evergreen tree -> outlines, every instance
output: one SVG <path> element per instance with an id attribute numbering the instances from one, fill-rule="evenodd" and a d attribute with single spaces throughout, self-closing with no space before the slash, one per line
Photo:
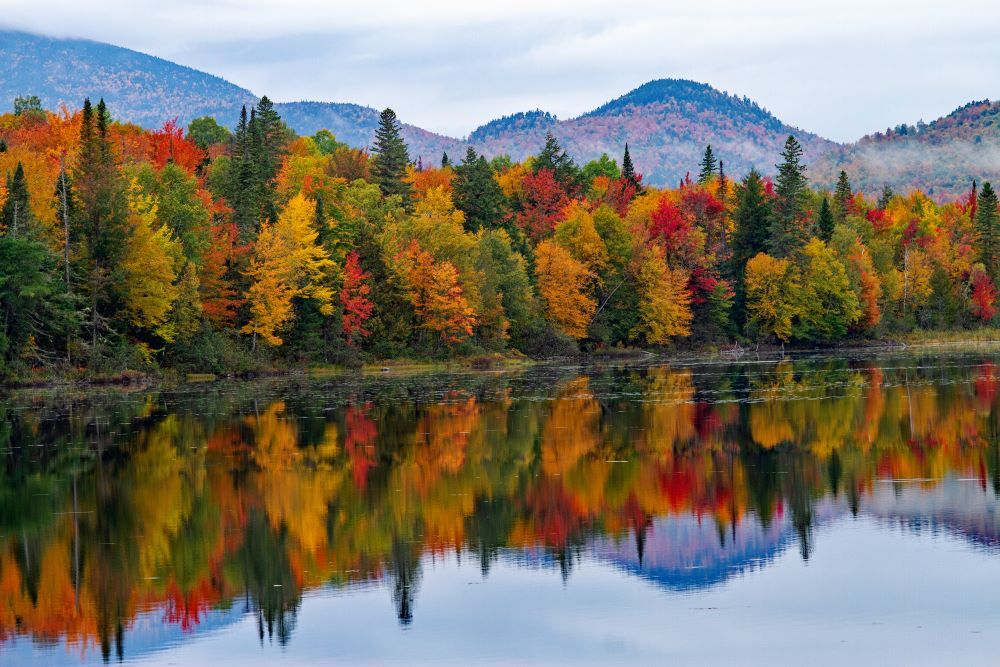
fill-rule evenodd
<path id="1" fill-rule="evenodd" d="M 0 139 L 0 153 L 5 153 L 8 149 L 8 145 L 5 139 L 1 138 Z"/>
<path id="2" fill-rule="evenodd" d="M 698 182 L 703 185 L 709 182 L 715 175 L 717 164 L 717 160 L 712 150 L 711 145 L 707 145 L 701 163 L 701 167 Z"/>
<path id="3" fill-rule="evenodd" d="M 622 178 L 634 185 L 638 189 L 639 187 L 639 178 L 635 171 L 633 163 L 630 154 L 628 145 L 626 142 L 622 165 Z"/>
<path id="4" fill-rule="evenodd" d="M 841 169 L 834 193 L 834 216 L 837 223 L 842 224 L 846 221 L 853 195 L 851 185 L 845 171 Z"/>
<path id="5" fill-rule="evenodd" d="M 82 247 L 80 252 L 81 274 L 86 276 L 86 289 L 90 307 L 91 353 L 97 354 L 97 345 L 101 332 L 109 329 L 110 315 L 108 311 L 120 304 L 119 283 L 127 236 L 127 206 L 125 185 L 115 164 L 108 134 L 108 114 L 103 98 L 94 111 L 88 98 L 84 103 L 81 121 L 80 145 L 73 181 L 80 208 L 81 228 L 79 232 Z"/>
<path id="6" fill-rule="evenodd" d="M 877 202 L 877 207 L 880 209 L 885 210 L 888 206 L 895 194 L 892 188 L 887 183 L 883 187 Z"/>
<path id="7" fill-rule="evenodd" d="M 453 184 L 453 200 L 456 207 L 465 213 L 465 225 L 468 230 L 475 232 L 482 228 L 493 229 L 500 226 L 506 215 L 506 199 L 494 176 L 492 168 L 483 156 L 478 156 L 473 148 L 469 147 L 463 162 L 455 168 L 455 178 Z"/>
<path id="8" fill-rule="evenodd" d="M 446 151 L 443 151 L 441 161 L 441 167 L 444 168 L 449 167 L 451 163 L 448 155 Z"/>
<path id="9" fill-rule="evenodd" d="M 737 203 L 734 215 L 735 230 L 733 234 L 729 273 L 736 287 L 735 316 L 738 322 L 743 323 L 745 302 L 744 275 L 746 263 L 756 255 L 767 250 L 770 228 L 769 223 L 771 215 L 770 207 L 766 199 L 763 179 L 757 169 L 752 169 L 737 187 L 736 191 Z"/>
<path id="10" fill-rule="evenodd" d="M 11 236 L 25 235 L 30 234 L 30 217 L 29 196 L 26 185 L 23 164 L 19 161 L 12 175 L 8 173 L 6 181 L 6 199 L 0 213 L 0 221 L 5 233 Z"/>
<path id="11" fill-rule="evenodd" d="M 242 106 L 240 117 L 233 135 L 232 150 L 228 182 L 225 193 L 226 199 L 233 211 L 232 217 L 238 233 L 239 242 L 244 245 L 251 243 L 256 237 L 259 226 L 257 199 L 255 189 L 256 178 L 247 108 Z"/>
<path id="12" fill-rule="evenodd" d="M 385 197 L 396 195 L 402 197 L 404 204 L 409 204 L 412 192 L 411 186 L 405 179 L 409 158 L 407 147 L 400 134 L 400 124 L 393 109 L 386 108 L 381 114 L 373 148 L 375 153 L 371 168 L 372 179 Z"/>
<path id="13" fill-rule="evenodd" d="M 977 201 L 977 211 L 975 223 L 975 235 L 979 261 L 981 261 L 996 285 L 1000 276 L 1000 214 L 998 214 L 998 198 L 990 182 L 984 182 Z"/>
<path id="14" fill-rule="evenodd" d="M 817 225 L 818 236 L 825 242 L 829 242 L 833 234 L 835 221 L 833 212 L 830 205 L 827 197 L 824 197 L 822 202 Z"/>
<path id="15" fill-rule="evenodd" d="M 551 170 L 555 179 L 570 196 L 574 196 L 579 188 L 581 177 L 581 173 L 574 161 L 561 146 L 550 130 L 546 135 L 545 144 L 541 152 L 536 156 L 533 166 L 534 174 L 543 169 Z"/>
<path id="16" fill-rule="evenodd" d="M 255 178 L 254 189 L 257 199 L 258 215 L 265 220 L 273 222 L 277 217 L 275 198 L 275 180 L 281 167 L 287 135 L 287 130 L 267 96 L 262 96 L 257 105 L 248 124 L 248 129 L 251 142 L 250 153 L 254 162 L 253 174 Z"/>
<path id="17" fill-rule="evenodd" d="M 808 193 L 805 166 L 801 163 L 802 147 L 793 136 L 788 136 L 782 155 L 783 161 L 776 166 L 778 171 L 775 184 L 775 192 L 776 196 L 770 234 L 769 253 L 776 258 L 788 257 L 798 251 L 806 242 L 806 228 L 803 222 L 806 200 Z"/>

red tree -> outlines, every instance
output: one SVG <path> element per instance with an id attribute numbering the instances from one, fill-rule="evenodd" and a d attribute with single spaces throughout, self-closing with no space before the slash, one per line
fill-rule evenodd
<path id="1" fill-rule="evenodd" d="M 371 316 L 374 305 L 368 297 L 372 289 L 368 283 L 370 275 L 361 268 L 359 256 L 356 251 L 351 251 L 346 258 L 344 283 L 340 293 L 340 300 L 343 308 L 342 329 L 348 345 L 352 347 L 356 346 L 356 338 L 368 336 L 370 332 L 364 328 L 364 324 Z"/>

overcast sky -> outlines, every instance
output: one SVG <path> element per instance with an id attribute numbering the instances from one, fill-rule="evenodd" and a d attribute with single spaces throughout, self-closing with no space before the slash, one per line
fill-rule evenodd
<path id="1" fill-rule="evenodd" d="M 52 35 L 84 37 L 125 46 L 216 74 L 278 101 L 309 99 L 393 107 L 404 121 L 460 137 L 493 117 L 538 107 L 564 118 L 581 114 L 653 78 L 678 77 L 694 79 L 754 99 L 785 122 L 837 140 L 847 140 L 903 122 L 929 121 L 972 99 L 1000 98 L 1000 4 L 993 0 L 767 0 L 699 0 L 639 2 L 628 0 L 433 0 L 340 2 L 329 0 L 0 0 L 0 25 Z"/>

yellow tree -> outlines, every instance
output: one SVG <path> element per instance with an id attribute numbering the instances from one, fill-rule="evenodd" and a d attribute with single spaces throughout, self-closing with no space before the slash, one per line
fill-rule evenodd
<path id="1" fill-rule="evenodd" d="M 791 335 L 793 318 L 798 314 L 796 299 L 799 291 L 799 281 L 796 269 L 787 259 L 776 259 L 764 253 L 760 253 L 747 262 L 745 276 L 747 319 L 747 330 L 758 335 L 773 335 L 783 342 L 787 342 Z"/>
<path id="2" fill-rule="evenodd" d="M 431 253 L 422 249 L 415 240 L 397 259 L 407 281 L 410 300 L 424 328 L 440 335 L 441 339 L 449 344 L 457 343 L 471 336 L 476 322 L 475 312 L 466 299 L 458 279 L 458 271 L 452 263 L 447 261 L 436 261 Z"/>
<path id="3" fill-rule="evenodd" d="M 268 345 L 279 346 L 284 342 L 279 333 L 293 318 L 292 299 L 297 298 L 312 299 L 317 303 L 321 314 L 332 315 L 332 290 L 325 279 L 333 264 L 326 251 L 318 242 L 318 232 L 313 225 L 315 206 L 300 193 L 292 198 L 275 223 L 263 226 L 254 247 L 254 254 L 247 273 L 253 281 L 248 292 L 251 314 L 250 321 L 242 328 L 245 333 L 253 334 L 255 343 L 259 334 Z"/>
<path id="4" fill-rule="evenodd" d="M 536 247 L 536 274 L 539 293 L 546 305 L 548 317 L 555 325 L 568 335 L 579 340 L 586 337 L 588 327 L 596 311 L 596 302 L 587 295 L 587 285 L 592 276 L 589 270 L 563 247 L 551 240 L 545 240 Z"/>
<path id="5" fill-rule="evenodd" d="M 157 208 L 155 200 L 150 196 L 143 193 L 134 179 L 129 192 L 130 233 L 127 244 L 127 250 L 121 267 L 124 273 L 124 297 L 125 311 L 130 323 L 139 328 L 149 329 L 167 341 L 173 340 L 175 332 L 170 323 L 171 310 L 178 296 L 175 264 L 182 255 L 180 243 L 172 237 L 170 230 L 164 224 L 156 228 Z"/>
<path id="6" fill-rule="evenodd" d="M 691 297 L 687 288 L 688 276 L 682 269 L 670 269 L 666 264 L 663 249 L 657 245 L 650 248 L 640 262 L 636 275 L 637 284 L 640 297 L 639 307 L 641 322 L 634 333 L 643 335 L 649 343 L 659 345 L 667 344 L 674 337 L 690 335 L 693 316 L 690 307 Z"/>

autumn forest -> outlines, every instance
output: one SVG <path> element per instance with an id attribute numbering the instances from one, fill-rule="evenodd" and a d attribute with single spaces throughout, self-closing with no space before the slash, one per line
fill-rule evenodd
<path id="1" fill-rule="evenodd" d="M 852 189 L 851 174 L 843 170 L 833 192 L 813 190 L 799 144 L 792 135 L 773 163 L 740 175 L 726 171 L 726 157 L 705 146 L 703 161 L 672 189 L 645 185 L 623 142 L 622 153 L 578 165 L 551 134 L 535 155 L 519 163 L 475 154 L 411 157 L 394 113 L 385 109 L 371 150 L 352 149 L 326 130 L 300 137 L 285 125 L 266 96 L 243 112 L 235 128 L 222 127 L 210 116 L 149 131 L 111 118 L 103 102 L 84 101 L 80 110 L 45 111 L 37 98 L 23 97 L 0 120 L 0 309 L 0 367 L 8 378 L 48 372 L 114 373 L 174 368 L 215 373 L 239 372 L 297 364 L 346 364 L 393 358 L 439 358 L 506 352 L 541 357 L 624 348 L 685 348 L 746 343 L 815 345 L 876 340 L 918 330 L 960 330 L 996 324 L 1000 260 L 1000 217 L 995 189 L 970 175 L 968 194 L 954 201 L 938 202 L 919 191 L 893 192 L 887 187 L 875 201 Z"/>

